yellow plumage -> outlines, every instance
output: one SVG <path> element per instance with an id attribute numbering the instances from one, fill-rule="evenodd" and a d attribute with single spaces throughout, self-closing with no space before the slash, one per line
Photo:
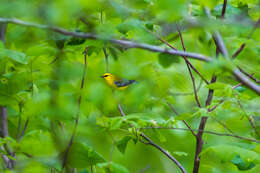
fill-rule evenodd
<path id="1" fill-rule="evenodd" d="M 135 80 L 131 80 L 123 79 L 111 74 L 112 73 L 106 73 L 102 76 L 101 77 L 105 79 L 106 83 L 111 87 L 115 89 L 123 90 L 125 89 L 131 84 L 135 82 Z"/>

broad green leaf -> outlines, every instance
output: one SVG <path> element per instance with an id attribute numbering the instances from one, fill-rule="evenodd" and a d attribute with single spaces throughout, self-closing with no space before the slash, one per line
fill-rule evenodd
<path id="1" fill-rule="evenodd" d="M 236 165 L 239 170 L 248 170 L 254 167 L 256 165 L 252 162 L 250 162 L 242 160 L 239 155 L 237 155 L 230 161 L 235 165 Z"/>
<path id="2" fill-rule="evenodd" d="M 82 143 L 77 142 L 72 144 L 68 157 L 68 161 L 69 165 L 75 168 L 83 168 L 87 167 L 91 165 L 95 165 L 99 163 L 103 163 L 105 161 L 103 157 L 92 148 L 83 143 Z"/>
<path id="3" fill-rule="evenodd" d="M 125 153 L 126 148 L 129 141 L 129 140 L 133 139 L 129 136 L 126 136 L 124 137 L 118 141 L 117 142 L 116 147 L 117 145 L 118 150 L 123 154 Z"/>
<path id="4" fill-rule="evenodd" d="M 161 65 L 165 68 L 167 68 L 171 66 L 171 64 L 176 63 L 180 62 L 179 61 L 179 58 L 181 58 L 175 55 L 171 55 L 164 53 L 160 53 L 158 56 L 158 60 L 160 64 Z"/>
<path id="5" fill-rule="evenodd" d="M 1 59 L 5 57 L 7 57 L 19 63 L 23 64 L 27 64 L 30 57 L 21 52 L 19 52 L 14 50 L 6 49 L 1 48 L 3 49 L 0 49 L 0 59 Z"/>
<path id="6" fill-rule="evenodd" d="M 96 165 L 99 167 L 104 169 L 106 173 L 129 173 L 129 171 L 123 166 L 119 164 L 111 162 L 105 162 L 107 163 L 103 163 Z"/>
<path id="7" fill-rule="evenodd" d="M 203 152 L 202 150 L 201 156 L 205 155 L 206 154 L 213 154 L 218 158 L 225 162 L 230 161 L 238 155 L 239 155 L 241 159 L 246 161 L 248 162 L 252 162 L 255 164 L 256 164 L 260 163 L 260 155 L 257 153 L 253 151 L 243 148 L 235 146 L 228 145 L 224 145 L 218 145 L 206 148 Z"/>

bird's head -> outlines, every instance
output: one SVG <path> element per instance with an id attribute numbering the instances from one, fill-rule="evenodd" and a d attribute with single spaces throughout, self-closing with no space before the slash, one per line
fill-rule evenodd
<path id="1" fill-rule="evenodd" d="M 113 79 L 113 75 L 110 73 L 106 73 L 101 76 L 100 77 L 105 79 L 106 80 L 112 80 Z"/>

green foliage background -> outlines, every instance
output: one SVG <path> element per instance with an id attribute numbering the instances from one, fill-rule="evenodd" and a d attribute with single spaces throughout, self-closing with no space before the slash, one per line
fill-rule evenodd
<path id="1" fill-rule="evenodd" d="M 220 58 L 209 63 L 193 60 L 189 60 L 203 76 L 209 81 L 214 73 L 219 77 L 216 84 L 207 85 L 194 73 L 199 99 L 203 107 L 198 109 L 194 97 L 192 83 L 185 63 L 182 57 L 157 53 L 139 49 L 127 49 L 101 40 L 83 40 L 36 28 L 8 24 L 5 37 L 6 43 L 0 41 L 0 105 L 7 107 L 9 137 L 0 138 L 0 146 L 9 145 L 15 152 L 15 166 L 15 170 L 7 170 L 2 160 L 0 164 L 1 172 L 38 172 L 62 172 L 62 157 L 71 137 L 78 108 L 78 97 L 82 95 L 78 128 L 68 156 L 68 168 L 76 168 L 79 173 L 89 173 L 91 165 L 95 173 L 136 173 L 146 167 L 148 173 L 180 172 L 179 168 L 164 155 L 154 148 L 141 142 L 138 133 L 143 132 L 177 159 L 188 172 L 192 172 L 196 142 L 190 131 L 177 130 L 149 129 L 136 131 L 136 128 L 149 127 L 168 127 L 187 128 L 181 120 L 186 120 L 192 128 L 197 129 L 201 116 L 209 116 L 205 130 L 229 133 L 221 124 L 224 124 L 236 134 L 246 137 L 259 139 L 247 118 L 252 117 L 258 130 L 260 112 L 259 107 L 260 100 L 259 96 L 244 86 L 231 90 L 238 83 L 226 69 L 238 65 L 256 78 L 260 78 L 260 32 L 259 27 L 248 37 L 260 15 L 260 3 L 256 0 L 229 0 L 224 20 L 220 20 L 223 0 L 205 1 L 199 0 L 56 0 L 0 0 L 0 17 L 17 18 L 24 21 L 57 26 L 77 32 L 86 32 L 98 34 L 104 41 L 110 38 L 135 40 L 137 42 L 167 47 L 155 37 L 159 36 L 174 46 L 179 50 L 183 49 L 176 29 L 175 22 L 181 27 L 184 43 L 187 51 L 203 54 L 212 57 L 216 57 L 216 47 L 211 35 L 214 30 L 219 30 L 231 56 L 244 42 L 247 46 L 232 63 L 228 64 Z M 225 172 L 230 173 L 234 172 L 255 173 L 260 171 L 260 144 L 231 137 L 223 137 L 210 134 L 203 134 L 204 144 L 201 159 L 200 172 Z M 111 73 L 129 79 L 135 79 L 139 82 L 124 91 L 112 91 L 99 76 L 106 72 L 106 62 L 103 50 L 105 46 L 109 56 L 109 68 Z M 211 107 L 218 104 L 221 99 L 226 100 L 210 114 L 204 105 L 209 89 L 215 90 Z M 82 92 L 80 89 L 81 80 L 84 67 L 84 48 L 88 46 L 86 82 Z M 23 125 L 28 120 L 28 127 L 22 139 L 17 136 L 19 118 Z M 207 20 L 202 7 L 209 7 L 213 16 L 211 20 Z M 116 107 L 119 102 L 127 115 L 123 118 Z M 172 105 L 179 112 L 178 116 L 173 113 L 168 104 Z M 191 20 L 196 20 L 199 24 L 191 24 Z M 7 154 L 1 148 L 0 155 Z"/>

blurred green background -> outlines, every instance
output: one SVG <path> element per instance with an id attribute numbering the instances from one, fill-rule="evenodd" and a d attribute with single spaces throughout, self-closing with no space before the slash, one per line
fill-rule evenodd
<path id="1" fill-rule="evenodd" d="M 257 119 L 260 114 L 259 108 L 260 98 L 248 88 L 242 86 L 232 90 L 238 83 L 226 69 L 238 65 L 256 78 L 260 78 L 260 30 L 254 26 L 260 16 L 259 0 L 228 0 L 225 19 L 220 21 L 223 0 L 204 1 L 200 0 L 54 0 L 0 0 L 0 18 L 15 18 L 28 22 L 60 27 L 75 32 L 85 32 L 99 35 L 101 40 L 84 39 L 67 36 L 47 30 L 13 24 L 0 23 L 6 30 L 4 40 L 0 41 L 0 105 L 7 108 L 9 136 L 0 139 L 0 155 L 8 155 L 3 148 L 7 144 L 16 155 L 8 157 L 15 160 L 15 169 L 7 170 L 2 159 L 0 163 L 0 172 L 10 172 L 37 173 L 70 171 L 74 167 L 80 173 L 105 173 L 161 173 L 180 172 L 179 168 L 163 154 L 151 146 L 143 144 L 138 133 L 143 132 L 177 159 L 188 172 L 192 172 L 196 145 L 196 139 L 189 131 L 160 129 L 143 129 L 137 132 L 135 128 L 150 127 L 164 127 L 187 128 L 181 120 L 186 120 L 194 130 L 198 128 L 201 116 L 209 116 L 205 130 L 230 133 L 223 127 L 223 123 L 236 134 L 250 138 L 260 139 L 247 118 L 254 118 L 257 132 L 258 128 Z M 242 172 L 247 173 L 260 172 L 260 144 L 253 142 L 230 137 L 225 137 L 209 134 L 203 134 L 204 143 L 199 172 L 204 173 L 233 173 Z M 182 57 L 148 51 L 140 49 L 130 49 L 105 41 L 111 38 L 133 40 L 137 42 L 166 47 L 157 37 L 164 39 L 178 49 L 182 51 L 182 44 L 177 32 L 176 23 L 180 26 L 185 46 L 187 51 L 202 54 L 213 58 L 216 57 L 216 48 L 211 33 L 219 29 L 231 56 L 244 42 L 246 46 L 233 63 L 228 64 L 220 58 L 209 63 L 193 60 L 189 62 L 209 81 L 214 73 L 218 78 L 216 85 L 207 86 L 193 71 L 202 108 L 198 108 L 194 98 L 192 82 L 185 62 Z M 111 73 L 121 77 L 139 81 L 123 91 L 111 90 L 100 76 L 107 71 L 103 48 L 107 49 L 109 68 Z M 62 169 L 62 161 L 74 127 L 75 119 L 79 110 L 79 122 L 74 140 L 67 159 L 67 169 Z M 208 113 L 205 104 L 209 88 L 216 89 L 211 107 L 218 104 L 221 99 L 226 100 L 212 112 Z M 84 49 L 88 46 L 85 88 L 80 89 L 84 66 Z M 203 11 L 204 7 L 210 8 L 213 18 L 208 20 Z M 119 102 L 127 116 L 122 117 L 117 108 Z M 28 122 L 25 134 L 19 137 L 26 122 Z M 174 114 L 168 104 L 175 108 L 180 115 Z M 78 106 L 78 97 L 82 95 L 80 110 Z"/>

